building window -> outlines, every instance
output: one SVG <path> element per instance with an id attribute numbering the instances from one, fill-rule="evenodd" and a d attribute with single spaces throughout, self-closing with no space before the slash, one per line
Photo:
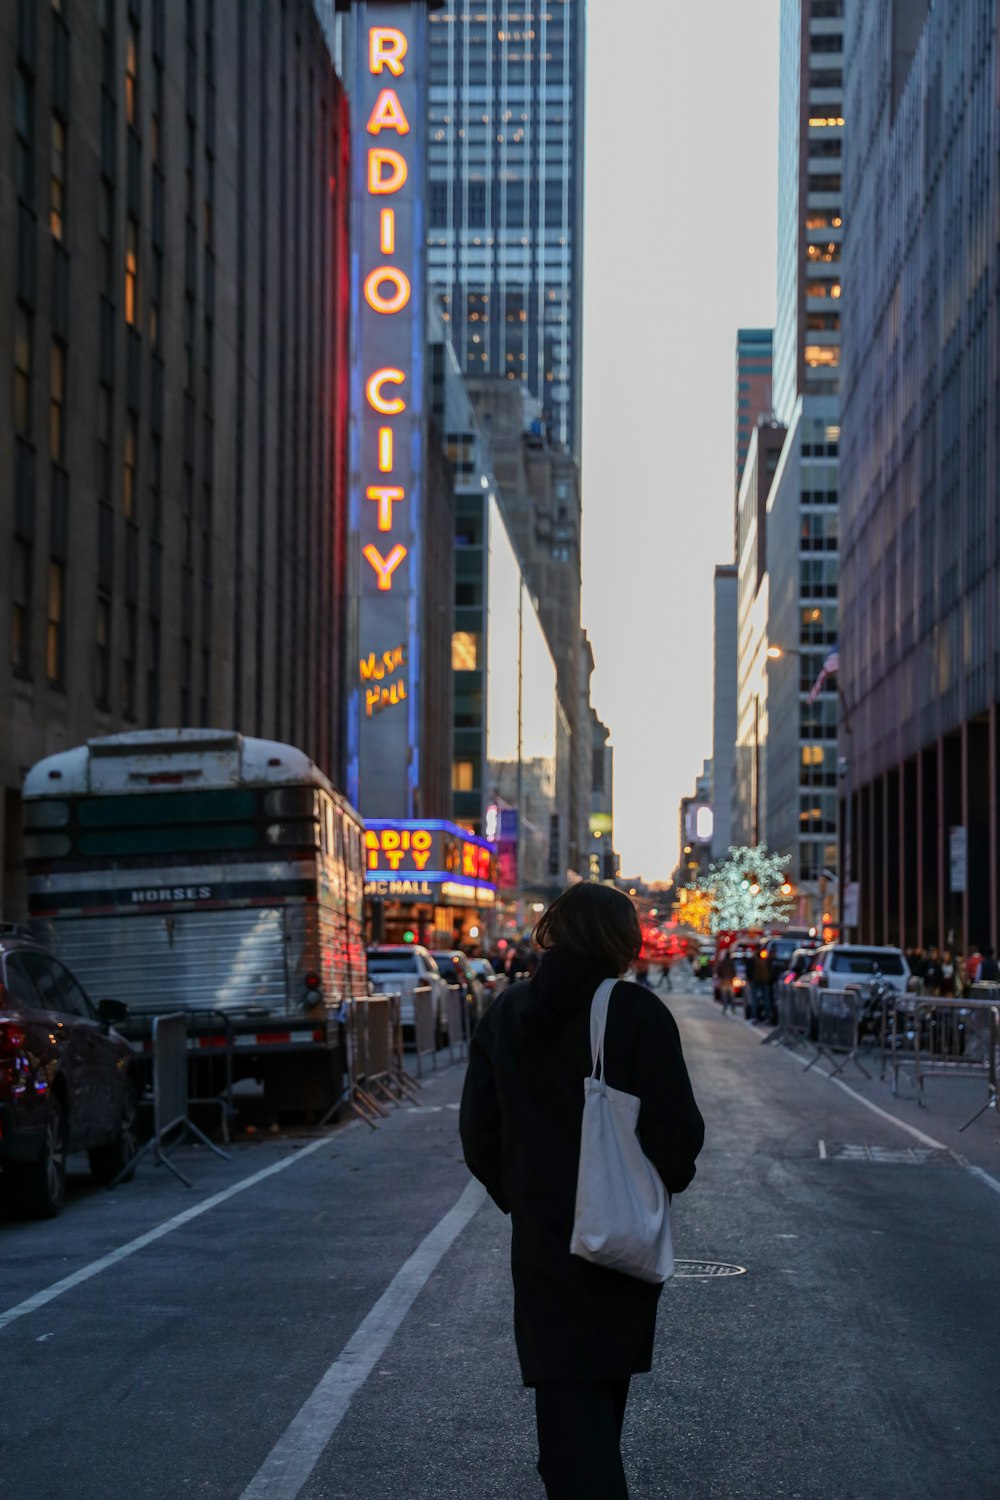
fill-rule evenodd
<path id="1" fill-rule="evenodd" d="M 113 423 L 112 394 L 107 386 L 102 385 L 99 390 L 98 405 L 98 456 L 99 460 L 98 475 L 101 495 L 104 500 L 110 500 L 113 487 L 112 460 L 112 435 Z"/>
<path id="2" fill-rule="evenodd" d="M 149 663 L 147 674 L 147 718 L 149 726 L 155 728 L 159 723 L 159 685 L 160 627 L 158 621 L 151 618 L 148 625 Z"/>
<path id="3" fill-rule="evenodd" d="M 136 476 L 138 439 L 137 418 L 134 413 L 128 412 L 125 431 L 123 479 L 123 512 L 126 519 L 130 521 L 135 519 Z"/>
<path id="4" fill-rule="evenodd" d="M 28 675 L 30 668 L 30 618 L 32 567 L 32 549 L 30 544 L 22 539 L 17 539 L 13 542 L 11 552 L 12 578 L 10 632 L 10 660 L 13 670 L 20 675 Z"/>
<path id="5" fill-rule="evenodd" d="M 50 182 L 50 230 L 55 239 L 62 241 L 64 233 L 66 167 L 66 127 L 61 120 L 54 116 L 52 120 Z"/>
<path id="6" fill-rule="evenodd" d="M 63 564 L 50 559 L 48 574 L 46 649 L 46 677 L 51 684 L 61 684 L 64 676 L 65 569 Z"/>
<path id="7" fill-rule="evenodd" d="M 186 293 L 185 298 L 184 331 L 185 357 L 185 385 L 187 390 L 192 391 L 194 383 L 195 301 L 191 293 Z"/>
<path id="8" fill-rule="evenodd" d="M 133 327 L 138 325 L 139 317 L 139 228 L 138 223 L 134 218 L 128 217 L 126 233 L 125 287 L 125 314 L 126 322 Z"/>
<path id="9" fill-rule="evenodd" d="M 15 337 L 14 408 L 16 432 L 23 437 L 31 437 L 31 369 L 32 347 L 32 317 L 25 307 L 18 302 L 15 313 Z"/>
<path id="10" fill-rule="evenodd" d="M 108 708 L 110 704 L 110 656 L 111 634 L 111 601 L 100 597 L 97 602 L 97 610 L 95 644 L 95 691 L 96 703 L 99 708 Z"/>
<path id="11" fill-rule="evenodd" d="M 183 637 L 181 645 L 180 698 L 181 726 L 189 726 L 191 722 L 192 682 L 192 645 L 189 637 Z"/>
<path id="12" fill-rule="evenodd" d="M 472 792 L 476 789 L 475 784 L 475 763 L 470 760 L 457 760 L 453 762 L 452 787 L 453 792 Z"/>
<path id="13" fill-rule="evenodd" d="M 17 193 L 21 199 L 30 204 L 33 200 L 33 148 L 34 100 L 32 80 L 24 70 L 18 69 L 15 81 L 16 158 L 15 169 Z"/>
<path id="14" fill-rule="evenodd" d="M 452 634 L 452 669 L 457 671 L 468 670 L 476 670 L 478 666 L 479 638 L 475 632 L 459 631 Z"/>
<path id="15" fill-rule="evenodd" d="M 124 717 L 133 721 L 136 717 L 136 685 L 137 673 L 136 666 L 137 644 L 137 609 L 133 604 L 125 608 L 125 636 L 122 666 L 122 708 Z"/>
<path id="16" fill-rule="evenodd" d="M 114 230 L 114 194 L 112 186 L 106 179 L 102 179 L 100 191 L 99 228 L 101 243 L 103 290 L 108 297 L 114 297 L 115 274 L 113 248 Z"/>
<path id="17" fill-rule="evenodd" d="M 840 348 L 835 345 L 806 345 L 804 351 L 805 362 L 811 368 L 840 366 Z"/>
<path id="18" fill-rule="evenodd" d="M 51 347 L 50 427 L 50 455 L 53 461 L 62 464 L 65 458 L 65 410 L 66 352 L 64 346 L 54 340 Z"/>
<path id="19" fill-rule="evenodd" d="M 126 119 L 129 125 L 136 127 L 138 115 L 138 70 L 139 38 L 138 29 L 134 23 L 130 23 L 128 27 L 126 46 L 126 62 L 125 85 Z"/>

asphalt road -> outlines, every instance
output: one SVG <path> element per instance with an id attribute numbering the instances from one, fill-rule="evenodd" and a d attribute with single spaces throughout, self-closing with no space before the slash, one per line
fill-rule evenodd
<path id="1" fill-rule="evenodd" d="M 530 1500 L 544 1493 L 535 1473 L 531 1396 L 520 1388 L 512 1341 L 507 1221 L 469 1187 L 456 1132 L 461 1069 L 442 1071 L 424 1089 L 422 1108 L 399 1110 L 375 1132 L 354 1123 L 324 1137 L 266 1138 L 238 1146 L 228 1163 L 189 1147 L 182 1154 L 194 1191 L 145 1164 L 134 1183 L 107 1194 L 79 1179 L 60 1220 L 22 1224 L 0 1210 L 0 1497 L 39 1500 L 369 1500 Z M 745 1275 L 677 1278 L 664 1295 L 654 1372 L 635 1381 L 624 1440 L 632 1497 L 770 1500 L 1000 1500 L 1000 1123 L 991 1111 L 958 1141 L 962 1113 L 940 1088 L 925 1111 L 858 1077 L 839 1089 L 701 997 L 671 996 L 709 1133 L 695 1184 L 674 1206 L 677 1256 L 744 1267 Z M 949 1149 L 938 1152 L 862 1102 L 865 1098 Z"/>

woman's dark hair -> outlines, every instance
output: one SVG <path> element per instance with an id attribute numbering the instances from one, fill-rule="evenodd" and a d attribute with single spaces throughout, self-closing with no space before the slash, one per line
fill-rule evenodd
<path id="1" fill-rule="evenodd" d="M 620 974 L 638 957 L 642 946 L 642 934 L 636 909 L 630 899 L 615 888 L 595 882 L 581 882 L 568 889 L 553 902 L 540 919 L 534 931 L 534 942 L 543 950 L 560 947 L 588 957 Z"/>

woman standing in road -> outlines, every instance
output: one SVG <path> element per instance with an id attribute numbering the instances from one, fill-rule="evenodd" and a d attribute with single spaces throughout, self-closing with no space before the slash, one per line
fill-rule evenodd
<path id="1" fill-rule="evenodd" d="M 540 1472 L 550 1500 L 628 1500 L 619 1444 L 631 1376 L 650 1369 L 660 1287 L 589 1263 L 570 1254 L 586 1078 L 591 1074 L 590 1007 L 600 982 L 621 976 L 638 955 L 643 940 L 634 906 L 622 893 L 597 883 L 579 883 L 560 896 L 542 917 L 534 934 L 543 959 L 530 981 L 513 985 L 488 1009 L 473 1038 L 461 1110 L 461 1132 L 466 1161 L 501 1209 L 512 1216 L 512 1271 L 515 1299 L 515 1337 L 524 1384 L 535 1389 Z M 640 1097 L 639 1140 L 671 1195 L 689 1186 L 704 1136 L 703 1123 L 692 1094 L 676 1025 L 660 999 L 640 985 L 621 982 L 612 993 L 604 1042 L 608 1085 Z"/>

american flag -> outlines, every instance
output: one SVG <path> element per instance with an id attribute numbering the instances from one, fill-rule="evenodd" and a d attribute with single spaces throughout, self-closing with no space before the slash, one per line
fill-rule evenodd
<path id="1" fill-rule="evenodd" d="M 839 672 L 839 648 L 834 648 L 824 662 L 822 669 L 809 693 L 807 701 L 813 705 L 822 690 L 827 677 Z"/>

